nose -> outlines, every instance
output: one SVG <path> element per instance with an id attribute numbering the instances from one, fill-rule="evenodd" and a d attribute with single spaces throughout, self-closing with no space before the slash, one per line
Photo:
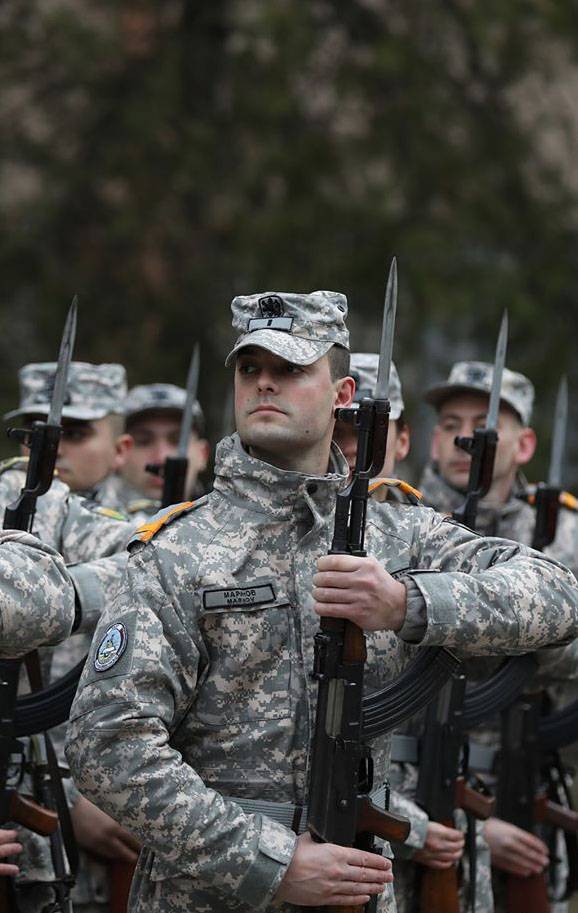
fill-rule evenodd
<path id="1" fill-rule="evenodd" d="M 153 452 L 152 452 L 150 461 L 159 464 L 163 464 L 167 457 L 175 456 L 177 448 L 176 446 L 167 441 L 160 441 L 155 444 Z"/>
<path id="2" fill-rule="evenodd" d="M 276 392 L 278 388 L 278 385 L 271 371 L 264 368 L 258 373 L 257 386 L 259 392 Z"/>

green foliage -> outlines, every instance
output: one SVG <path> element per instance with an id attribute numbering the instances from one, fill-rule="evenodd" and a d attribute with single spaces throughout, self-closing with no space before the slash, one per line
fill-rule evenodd
<path id="1" fill-rule="evenodd" d="M 414 407 L 422 384 L 439 377 L 460 353 L 490 358 L 502 308 L 509 307 L 512 329 L 509 364 L 535 378 L 544 406 L 538 423 L 545 436 L 559 371 L 569 369 L 571 389 L 578 386 L 571 327 L 576 315 L 575 192 L 563 170 L 544 152 L 543 131 L 553 126 L 563 135 L 563 114 L 552 110 L 546 119 L 526 116 L 533 97 L 523 91 L 530 78 L 547 84 L 561 59 L 572 67 L 578 45 L 577 25 L 560 4 L 461 0 L 433 4 L 418 0 L 318 0 L 303 4 L 269 0 L 44 3 L 13 0 L 0 14 L 1 139 L 5 150 L 1 191 L 6 219 L 0 231 L 0 306 L 6 331 L 1 350 L 7 370 L 0 399 L 7 408 L 15 398 L 14 371 L 21 362 L 54 357 L 66 306 L 75 291 L 81 298 L 78 358 L 124 361 L 133 383 L 158 379 L 183 382 L 193 341 L 201 340 L 203 355 L 202 391 L 215 437 L 229 379 L 220 365 L 230 337 L 228 303 L 233 294 L 260 289 L 334 287 L 349 295 L 355 347 L 373 345 L 390 255 L 398 254 L 401 282 L 396 358 Z"/>

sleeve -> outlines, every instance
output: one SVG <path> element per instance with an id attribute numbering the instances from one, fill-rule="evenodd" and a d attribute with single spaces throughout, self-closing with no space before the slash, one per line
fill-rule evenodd
<path id="1" fill-rule="evenodd" d="M 171 744 L 171 735 L 182 722 L 195 693 L 202 647 L 184 626 L 174 602 L 164 587 L 153 543 L 130 557 L 126 584 L 113 607 L 99 623 L 71 714 L 67 740 L 67 759 L 80 792 L 130 830 L 182 876 L 209 881 L 215 889 L 259 909 L 271 902 L 291 860 L 296 838 L 291 831 L 264 816 L 244 814 L 239 806 L 208 787 Z"/>
<path id="2" fill-rule="evenodd" d="M 392 844 L 395 856 L 399 858 L 411 858 L 415 850 L 423 848 L 425 844 L 429 819 L 428 815 L 408 797 L 398 790 L 392 789 L 390 793 L 389 810 L 405 817 L 410 821 L 411 829 L 408 837 L 404 844 Z"/>
<path id="3" fill-rule="evenodd" d="M 68 571 L 74 585 L 80 619 L 75 630 L 81 633 L 93 633 L 98 622 L 106 607 L 112 603 L 122 587 L 128 556 L 128 551 L 124 550 L 115 555 L 85 563 L 69 566 Z"/>
<path id="4" fill-rule="evenodd" d="M 14 531 L 5 531 L 0 534 L 0 657 L 5 658 L 15 658 L 39 647 L 58 643 L 69 635 L 75 617 L 74 590 L 61 558 L 53 549 L 26 533 Z"/>
<path id="5" fill-rule="evenodd" d="M 408 570 L 405 575 L 419 591 L 425 605 L 426 627 L 419 646 L 445 646 L 466 654 L 513 654 L 533 651 L 543 646 L 568 643 L 578 635 L 578 586 L 572 573 L 553 559 L 522 545 L 498 538 L 483 538 L 450 519 L 444 518 L 432 511 L 422 511 L 420 523 L 416 524 L 415 553 L 417 570 Z M 414 618 L 408 627 L 414 637 L 419 628 Z M 423 607 L 419 599 L 414 599 L 414 609 L 418 604 Z"/>

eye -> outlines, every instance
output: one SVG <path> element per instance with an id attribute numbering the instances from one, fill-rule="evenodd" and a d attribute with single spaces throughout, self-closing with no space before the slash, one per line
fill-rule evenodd
<path id="1" fill-rule="evenodd" d="M 248 375 L 253 374 L 256 370 L 256 366 L 250 363 L 243 363 L 237 365 L 237 370 L 239 374 L 244 375 Z"/>
<path id="2" fill-rule="evenodd" d="M 296 374 L 303 373 L 303 371 L 302 367 L 292 363 L 287 363 L 286 369 L 287 373 L 292 374 Z"/>

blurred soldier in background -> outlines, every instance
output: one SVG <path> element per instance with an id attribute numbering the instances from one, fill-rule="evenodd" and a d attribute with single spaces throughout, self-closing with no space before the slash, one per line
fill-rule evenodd
<path id="1" fill-rule="evenodd" d="M 420 487 L 426 503 L 443 512 L 451 512 L 462 503 L 467 488 L 471 457 L 455 445 L 456 436 L 471 436 L 475 428 L 485 427 L 493 369 L 491 364 L 473 361 L 456 363 L 452 368 L 447 381 L 428 390 L 424 398 L 436 408 L 438 416 L 431 443 L 431 461 L 424 471 Z M 521 374 L 504 368 L 498 426 L 498 440 L 492 486 L 478 509 L 477 529 L 483 534 L 507 538 L 531 545 L 536 521 L 534 509 L 525 501 L 526 481 L 520 470 L 533 458 L 537 443 L 535 432 L 530 425 L 535 390 L 530 380 Z M 499 819 L 491 817 L 484 825 L 484 835 L 490 847 L 493 867 L 517 875 L 539 872 L 548 864 L 552 855 L 555 868 L 551 874 L 554 899 L 563 896 L 567 871 L 565 847 L 560 833 L 550 848 L 537 836 Z M 575 513 L 561 509 L 555 540 L 544 552 L 570 567 L 575 574 L 578 569 L 578 519 Z M 577 673 L 565 664 L 554 674 L 563 678 Z M 566 913 L 567 903 L 553 904 L 553 913 Z M 496 746 L 500 743 L 495 732 L 490 738 Z"/>
<path id="2" fill-rule="evenodd" d="M 158 383 L 134 387 L 129 393 L 124 405 L 127 432 L 135 442 L 128 452 L 116 481 L 116 502 L 129 516 L 153 514 L 159 509 L 163 487 L 162 472 L 156 474 L 147 470 L 146 466 L 155 466 L 161 470 L 166 459 L 177 455 L 181 424 L 186 398 L 186 390 L 171 384 Z M 208 442 L 204 437 L 204 417 L 200 404 L 195 400 L 188 450 L 188 470 L 186 486 L 186 499 L 193 499 L 202 493 L 199 476 L 207 466 L 210 450 Z"/>

